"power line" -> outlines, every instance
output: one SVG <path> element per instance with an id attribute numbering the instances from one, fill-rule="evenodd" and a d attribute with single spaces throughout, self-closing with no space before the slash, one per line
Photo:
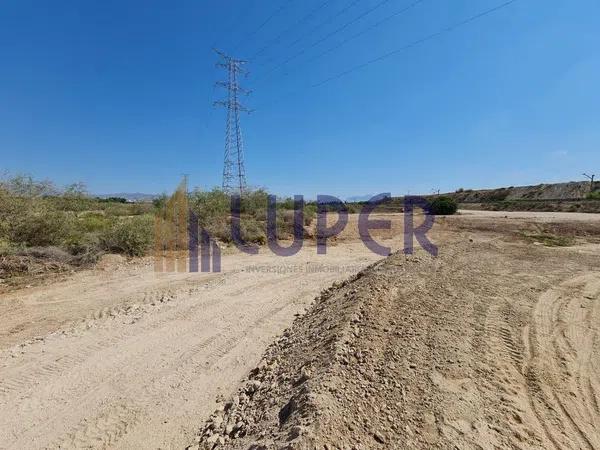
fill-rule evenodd
<path id="1" fill-rule="evenodd" d="M 375 5 L 369 9 L 345 24 L 324 36 L 285 60 L 267 73 L 266 75 L 270 74 L 284 66 L 289 62 L 304 54 L 307 51 L 315 47 L 330 38 L 344 30 L 351 25 L 355 23 L 374 11 L 390 1 L 391 0 L 381 0 Z"/>
<path id="2" fill-rule="evenodd" d="M 209 102 L 213 104 L 213 106 L 210 110 L 207 118 L 204 123 L 204 130 L 208 130 L 215 109 L 214 100 L 214 94 L 216 89 L 216 85 L 217 84 L 213 85 L 212 91 L 209 97 Z"/>
<path id="3" fill-rule="evenodd" d="M 239 14 L 232 20 L 230 20 L 228 26 L 224 27 L 229 31 L 232 29 L 237 29 L 243 18 L 247 16 L 248 12 L 256 1 L 257 0 L 247 0 L 245 4 L 245 8 L 239 8 Z M 217 46 L 217 42 L 213 41 L 211 48 L 211 50 Z"/>
<path id="4" fill-rule="evenodd" d="M 311 18 L 320 10 L 327 6 L 333 0 L 325 0 L 315 8 L 312 9 L 309 13 L 283 31 L 274 38 L 269 41 L 261 48 L 251 56 L 250 60 L 254 60 L 268 48 L 274 44 L 278 43 L 283 37 L 296 27 L 301 24 L 307 21 Z"/>
<path id="5" fill-rule="evenodd" d="M 241 44 L 246 43 L 251 37 L 255 35 L 275 17 L 291 4 L 295 0 L 288 0 L 283 4 L 270 15 L 255 29 L 249 33 L 247 33 L 243 39 L 239 41 L 237 45 L 233 49 L 234 52 L 239 48 Z"/>
<path id="6" fill-rule="evenodd" d="M 305 88 L 291 92 L 286 96 L 290 96 L 305 90 L 318 87 L 342 77 L 367 66 L 378 62 L 396 55 L 404 51 L 417 46 L 421 44 L 434 39 L 484 17 L 497 11 L 505 8 L 519 0 L 509 0 L 492 8 L 488 9 L 447 27 L 437 32 L 424 37 L 378 57 L 352 67 L 349 69 L 332 76 L 322 81 L 305 87 Z"/>
<path id="7" fill-rule="evenodd" d="M 453 31 L 458 28 L 468 24 L 504 8 L 516 2 L 518 0 L 510 0 L 499 5 L 479 13 L 430 35 L 412 42 L 402 47 L 365 62 L 357 65 L 317 83 L 310 86 L 311 87 L 319 87 L 331 81 L 335 80 L 367 66 L 389 58 L 398 54 L 406 50 L 445 34 Z"/>
<path id="8" fill-rule="evenodd" d="M 386 22 L 410 10 L 419 4 L 424 2 L 426 0 L 417 0 L 400 10 L 392 14 L 373 24 L 364 30 L 349 37 L 342 41 L 336 45 L 328 49 L 314 57 L 308 60 L 307 63 L 313 62 L 318 59 L 338 49 L 347 43 L 359 37 L 380 26 Z"/>
<path id="9" fill-rule="evenodd" d="M 326 25 L 350 9 L 362 0 L 352 0 L 352 1 L 336 13 L 330 16 L 326 19 L 315 26 L 307 33 L 303 34 L 286 47 L 285 50 L 287 50 L 293 47 L 303 39 L 307 36 L 313 34 Z M 264 63 L 269 64 L 274 61 L 278 59 L 277 57 L 272 57 Z M 272 72 L 269 71 L 268 73 L 264 74 L 261 78 L 267 75 Z"/>

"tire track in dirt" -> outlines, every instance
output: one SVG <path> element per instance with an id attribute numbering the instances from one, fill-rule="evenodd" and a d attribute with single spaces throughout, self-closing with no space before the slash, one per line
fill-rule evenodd
<path id="1" fill-rule="evenodd" d="M 188 304 L 181 305 L 166 316 L 157 321 L 152 321 L 142 328 L 130 330 L 126 328 L 107 329 L 105 338 L 94 333 L 93 339 L 109 340 L 110 344 L 102 345 L 105 353 L 88 353 L 94 358 L 85 366 L 83 375 L 75 365 L 68 368 L 76 374 L 66 374 L 67 378 L 72 380 L 66 388 L 62 387 L 63 396 L 71 400 L 84 396 L 88 403 L 101 402 L 110 390 L 108 386 L 127 386 L 127 379 L 134 379 L 136 374 L 126 369 L 131 363 L 149 366 L 152 361 L 161 362 L 162 366 L 159 372 L 153 374 L 155 380 L 169 373 L 178 379 L 185 355 L 180 349 L 187 347 L 192 356 L 211 346 L 215 347 L 210 354 L 217 357 L 227 352 L 227 347 L 220 344 L 223 338 L 234 339 L 239 330 L 246 326 L 251 318 L 263 315 L 270 304 L 257 304 L 252 311 L 252 315 L 245 316 L 235 312 L 242 311 L 245 304 L 244 298 L 233 297 L 232 301 L 225 301 L 219 296 L 209 300 L 209 303 L 196 301 L 192 298 L 186 300 Z M 226 317 L 235 317 L 239 319 L 236 323 L 225 326 L 223 332 L 213 325 L 214 335 L 206 336 L 206 327 L 202 327 L 206 308 L 212 308 L 209 318 Z M 49 392 L 54 392 L 64 384 L 64 379 L 53 378 L 49 382 Z M 57 415 L 48 420 L 57 423 L 68 423 L 68 418 Z M 115 354 L 114 346 L 126 349 L 136 349 L 132 356 L 125 350 Z M 83 408 L 78 404 L 81 415 L 91 408 L 86 404 Z M 23 379 L 32 382 L 36 379 L 26 373 Z M 184 321 L 185 326 L 172 326 L 179 321 Z M 66 368 L 60 367 L 55 372 L 66 372 Z M 86 357 L 83 355 L 76 360 L 86 361 Z M 98 345 L 94 344 L 86 349 L 87 352 Z M 66 416 L 73 416 L 73 411 L 68 411 Z M 121 368 L 112 373 L 115 367 Z M 127 390 L 120 387 L 119 392 Z M 141 396 L 146 399 L 149 394 Z M 24 390 L 20 389 L 19 394 Z"/>
<path id="2" fill-rule="evenodd" d="M 6 370 L 0 383 L 0 400 L 3 400 L 14 391 L 25 392 L 41 384 L 48 378 L 54 377 L 82 363 L 92 355 L 118 344 L 123 341 L 136 335 L 159 327 L 181 316 L 183 312 L 178 312 L 174 317 L 166 315 L 158 321 L 153 321 L 144 325 L 141 329 L 129 328 L 124 329 L 118 334 L 114 334 L 111 328 L 94 332 L 101 334 L 91 344 L 77 347 L 74 352 L 67 352 L 58 355 L 54 354 L 50 363 L 40 363 L 40 357 L 19 367 L 15 370 Z M 133 310 L 125 307 L 119 315 L 119 308 L 111 308 L 111 315 L 105 315 L 94 312 L 90 317 L 97 317 L 93 326 L 101 326 L 103 322 L 113 319 L 122 318 Z M 208 308 L 221 300 L 214 298 L 205 302 L 193 304 L 187 308 L 186 314 L 190 314 L 194 310 L 201 307 Z M 158 294 L 153 298 L 177 297 L 177 292 L 171 291 L 167 294 Z M 62 333 L 59 338 L 62 338 L 70 333 Z M 86 318 L 84 324 L 90 320 Z"/>
<path id="3" fill-rule="evenodd" d="M 222 385 L 232 389 L 242 375 L 254 364 L 270 338 L 290 321 L 294 313 L 309 303 L 319 291 L 341 276 L 337 273 L 256 273 L 244 269 L 244 264 L 239 263 L 231 271 L 217 275 L 209 274 L 210 279 L 182 280 L 176 274 L 173 287 L 164 279 L 139 294 L 131 295 L 129 286 L 124 301 L 94 309 L 80 320 L 42 338 L 29 340 L 22 351 L 10 349 L 0 351 L 0 369 L 3 373 L 0 388 L 0 407 L 14 412 L 0 419 L 0 448 L 6 448 L 138 448 L 150 441 L 157 447 L 172 447 L 187 442 L 182 430 L 188 429 L 190 437 L 197 422 L 198 405 L 208 404 Z M 367 264 L 366 250 L 336 260 L 342 264 Z M 252 263 L 275 263 L 271 259 L 264 257 Z M 304 256 L 299 262 L 304 265 L 307 260 Z"/>
<path id="4" fill-rule="evenodd" d="M 600 421 L 595 390 L 598 375 L 594 370 L 593 361 L 599 361 L 597 325 L 600 295 L 600 273 L 587 273 L 569 279 L 542 294 L 533 310 L 529 332 L 530 353 L 527 368 L 528 391 L 536 414 L 541 422 L 546 424 L 547 435 L 556 446 L 562 448 L 600 448 L 600 438 L 597 432 L 597 425 Z"/>
<path id="5" fill-rule="evenodd" d="M 71 432 L 66 436 L 58 440 L 51 448 L 109 448 L 117 443 L 120 438 L 128 432 L 130 428 L 138 423 L 140 418 L 140 410 L 123 404 L 118 404 L 108 408 L 99 415 L 93 420 L 87 420 L 81 423 Z"/>
<path id="6" fill-rule="evenodd" d="M 94 446 L 99 443 L 104 447 L 110 447 L 139 423 L 138 418 L 141 410 L 147 418 L 152 412 L 147 410 L 147 405 L 152 404 L 154 400 L 160 398 L 165 386 L 175 383 L 190 384 L 199 374 L 195 371 L 191 371 L 190 366 L 197 365 L 199 361 L 196 357 L 199 353 L 208 350 L 201 356 L 204 363 L 200 371 L 206 373 L 225 355 L 230 352 L 251 329 L 260 326 L 274 317 L 290 306 L 290 302 L 283 303 L 275 301 L 261 306 L 256 309 L 256 319 L 252 320 L 248 317 L 243 317 L 232 326 L 221 332 L 208 338 L 196 345 L 182 352 L 178 357 L 173 359 L 177 367 L 169 366 L 164 368 L 155 375 L 152 383 L 142 386 L 133 386 L 119 392 L 120 396 L 135 400 L 136 406 L 131 406 L 125 411 L 133 411 L 137 414 L 124 415 L 122 406 L 118 404 L 106 412 L 93 419 L 87 418 L 76 427 L 76 431 L 69 433 L 67 437 L 59 440 L 62 448 L 78 448 Z M 307 294 L 303 291 L 300 296 Z"/>
<path id="7" fill-rule="evenodd" d="M 3 378 L 0 382 L 0 401 L 5 400 L 14 391 L 25 392 L 43 383 L 45 379 L 53 377 L 82 363 L 92 355 L 116 345 L 125 340 L 137 335 L 147 332 L 176 320 L 189 318 L 198 308 L 209 308 L 221 301 L 221 297 L 211 297 L 203 302 L 192 301 L 191 305 L 177 305 L 171 314 L 167 313 L 143 325 L 141 329 L 127 328 L 115 334 L 112 328 L 105 326 L 111 324 L 110 320 L 121 319 L 130 314 L 147 314 L 155 311 L 142 310 L 128 306 L 117 306 L 96 311 L 92 313 L 79 323 L 73 325 L 70 330 L 59 333 L 57 339 L 62 339 L 66 336 L 79 335 L 83 332 L 100 333 L 91 344 L 77 347 L 73 353 L 69 348 L 65 353 L 57 355 L 53 353 L 51 362 L 43 363 L 44 357 L 36 357 L 32 361 L 4 371 Z M 177 298 L 181 304 L 182 297 L 189 301 L 194 295 L 214 289 L 223 275 L 211 275 L 201 287 L 181 287 L 177 289 L 168 289 L 164 291 L 154 289 L 149 293 L 144 294 L 146 305 L 159 301 L 158 307 L 164 306 L 165 300 L 171 301 Z M 226 296 L 235 296 L 240 294 L 239 290 L 233 293 L 226 291 Z M 91 326 L 102 329 L 90 331 L 90 320 L 94 320 Z M 259 288 L 266 283 L 254 284 L 253 288 Z M 35 344 L 40 340 L 33 340 Z M 85 328 L 81 329 L 82 324 Z"/>
<path id="8" fill-rule="evenodd" d="M 539 437 L 545 434 L 544 425 L 538 421 L 527 399 L 527 383 L 523 368 L 527 353 L 526 348 L 526 343 L 522 340 L 519 314 L 514 310 L 508 299 L 496 297 L 481 310 L 483 323 L 481 337 L 477 340 L 478 344 L 483 346 L 485 358 L 482 362 L 482 368 L 490 375 L 489 385 L 481 383 L 479 388 L 486 391 L 486 398 L 496 399 L 489 407 L 493 410 L 500 410 L 494 416 L 502 418 L 504 423 L 502 427 L 508 431 L 500 434 L 505 441 L 502 445 L 516 448 L 520 448 L 524 445 L 536 448 L 545 448 Z"/>

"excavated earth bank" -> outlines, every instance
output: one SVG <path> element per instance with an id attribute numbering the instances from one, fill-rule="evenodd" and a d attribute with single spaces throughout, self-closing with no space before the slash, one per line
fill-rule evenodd
<path id="1" fill-rule="evenodd" d="M 308 310 L 268 348 L 263 358 L 233 398 L 219 399 L 215 411 L 200 431 L 191 449 L 255 449 L 480 448 L 600 448 L 600 366 L 598 328 L 600 321 L 600 258 L 598 248 L 549 248 L 487 236 L 470 239 L 462 234 L 447 245 L 436 259 L 423 253 L 412 257 L 397 253 L 373 265 L 347 281 L 325 290 Z"/>

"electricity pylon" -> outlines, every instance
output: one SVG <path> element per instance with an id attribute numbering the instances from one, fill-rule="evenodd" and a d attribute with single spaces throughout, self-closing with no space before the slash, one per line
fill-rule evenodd
<path id="1" fill-rule="evenodd" d="M 240 125 L 240 112 L 251 112 L 239 102 L 239 94 L 249 95 L 250 91 L 243 89 L 238 82 L 240 75 L 246 75 L 247 71 L 243 67 L 246 61 L 235 59 L 217 50 L 214 51 L 220 56 L 221 61 L 217 63 L 217 67 L 226 68 L 228 75 L 227 81 L 217 82 L 217 85 L 227 88 L 228 95 L 227 100 L 219 101 L 215 102 L 215 105 L 224 106 L 227 110 L 225 145 L 222 189 L 227 192 L 243 194 L 247 187 L 244 163 L 243 143 Z"/>

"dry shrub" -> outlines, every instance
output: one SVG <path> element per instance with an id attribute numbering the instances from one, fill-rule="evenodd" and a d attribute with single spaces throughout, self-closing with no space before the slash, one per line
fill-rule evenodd
<path id="1" fill-rule="evenodd" d="M 117 220 L 105 231 L 99 235 L 99 242 L 102 249 L 110 252 L 121 253 L 130 256 L 144 256 L 150 248 L 153 242 L 153 235 L 154 219 L 150 216 L 136 216 L 136 217 Z"/>
<path id="2" fill-rule="evenodd" d="M 51 272 L 62 272 L 71 270 L 72 256 L 60 248 L 54 247 L 34 247 L 30 248 L 17 249 L 10 251 L 5 251 L 0 256 L 0 277 L 3 278 L 26 275 L 39 275 Z"/>
<path id="3" fill-rule="evenodd" d="M 27 257 L 31 257 L 42 260 L 65 264 L 70 264 L 72 260 L 72 255 L 60 248 L 51 246 L 49 247 L 31 247 L 22 249 L 17 252 L 17 254 Z"/>
<path id="4" fill-rule="evenodd" d="M 231 196 L 219 189 L 214 189 L 210 191 L 202 191 L 196 190 L 189 195 L 189 206 L 198 216 L 200 225 L 209 232 L 212 237 L 227 243 L 232 242 L 231 229 Z M 265 190 L 260 189 L 247 192 L 241 197 L 240 210 L 240 225 L 242 238 L 245 242 L 261 244 L 266 243 L 266 238 L 268 194 Z M 277 200 L 277 234 L 279 239 L 286 239 L 293 236 L 294 227 L 293 212 L 294 204 L 293 199 L 287 198 Z M 316 206 L 306 204 L 305 209 L 304 226 L 309 225 L 315 216 Z"/>
<path id="5" fill-rule="evenodd" d="M 54 210 L 38 203 L 31 204 L 19 214 L 13 215 L 11 219 L 7 221 L 4 227 L 6 233 L 6 237 L 10 241 L 28 246 L 57 246 L 63 244 L 73 232 L 75 226 L 74 219 L 70 214 Z"/>

